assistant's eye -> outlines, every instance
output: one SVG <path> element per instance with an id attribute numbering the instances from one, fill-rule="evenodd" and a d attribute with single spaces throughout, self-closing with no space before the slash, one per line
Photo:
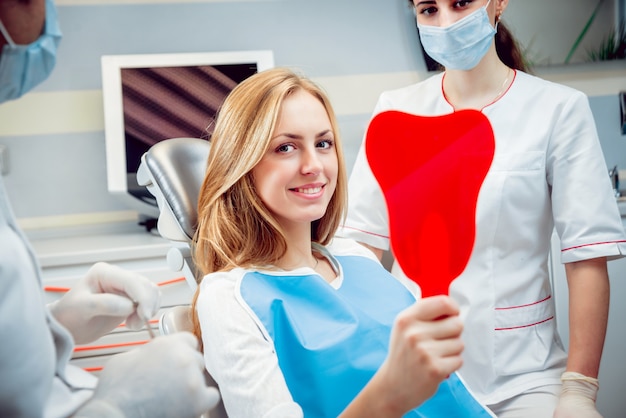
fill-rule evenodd
<path id="1" fill-rule="evenodd" d="M 420 7 L 416 7 L 416 14 L 420 15 L 429 16 L 430 16 L 437 12 L 439 10 L 435 7 L 426 7 L 422 6 Z"/>
<path id="2" fill-rule="evenodd" d="M 458 1 L 454 3 L 454 7 L 457 8 L 461 9 L 465 8 L 470 5 L 473 1 L 474 0 L 466 0 L 462 1 Z"/>
<path id="3" fill-rule="evenodd" d="M 325 139 L 320 141 L 316 144 L 316 146 L 317 148 L 328 149 L 332 148 L 334 144 L 334 141 L 330 139 Z"/>
<path id="4" fill-rule="evenodd" d="M 288 143 L 286 144 L 282 144 L 275 148 L 275 152 L 280 153 L 287 153 L 291 151 L 295 148 L 293 144 Z"/>

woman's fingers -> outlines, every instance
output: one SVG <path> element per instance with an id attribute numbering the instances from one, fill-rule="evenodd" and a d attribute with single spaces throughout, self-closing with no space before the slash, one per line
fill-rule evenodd
<path id="1" fill-rule="evenodd" d="M 430 321 L 443 317 L 450 316 L 455 316 L 459 314 L 459 307 L 453 299 L 447 296 L 440 295 L 421 299 L 405 310 L 409 315 L 414 315 L 417 320 Z"/>
<path id="2" fill-rule="evenodd" d="M 437 296 L 419 300 L 415 303 L 400 313 L 396 319 L 396 327 L 399 332 L 417 335 L 410 338 L 417 338 L 418 341 L 430 339 L 438 339 L 457 338 L 461 335 L 463 328 L 462 321 L 458 315 L 459 313 L 458 305 L 450 298 L 445 296 Z"/>

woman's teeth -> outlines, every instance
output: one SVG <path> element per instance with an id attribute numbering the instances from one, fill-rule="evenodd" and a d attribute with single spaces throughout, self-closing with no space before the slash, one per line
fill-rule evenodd
<path id="1" fill-rule="evenodd" d="M 315 187 L 311 188 L 296 188 L 295 191 L 297 191 L 299 193 L 308 194 L 312 194 L 319 193 L 322 189 L 322 187 Z"/>

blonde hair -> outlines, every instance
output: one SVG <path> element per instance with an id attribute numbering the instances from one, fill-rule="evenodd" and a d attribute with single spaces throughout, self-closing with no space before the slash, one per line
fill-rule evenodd
<path id="1" fill-rule="evenodd" d="M 321 88 L 306 78 L 286 68 L 274 68 L 253 75 L 236 86 L 228 96 L 220 109 L 212 136 L 206 175 L 200 191 L 198 202 L 198 223 L 194 239 L 194 262 L 201 276 L 217 271 L 230 270 L 236 267 L 252 268 L 275 264 L 286 252 L 287 244 L 284 233 L 274 217 L 256 193 L 251 172 L 267 151 L 276 126 L 281 106 L 285 98 L 297 91 L 304 90 L 318 99 L 326 109 L 334 136 L 338 162 L 338 174 L 336 190 L 323 217 L 312 223 L 311 241 L 324 245 L 328 243 L 345 216 L 347 197 L 347 177 L 337 122 L 329 100 Z"/>

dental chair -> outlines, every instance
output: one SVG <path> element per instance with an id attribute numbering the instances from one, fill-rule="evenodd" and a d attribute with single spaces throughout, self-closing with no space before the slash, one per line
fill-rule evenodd
<path id="1" fill-rule="evenodd" d="M 197 286 L 197 275 L 191 259 L 191 245 L 197 222 L 197 203 L 199 191 L 204 177 L 210 145 L 208 141 L 197 138 L 173 138 L 156 143 L 143 155 L 137 173 L 138 184 L 146 187 L 155 198 L 159 209 L 159 216 L 157 222 L 157 229 L 160 235 L 172 243 L 172 247 L 167 254 L 167 264 L 174 271 L 181 271 L 193 292 Z"/>
<path id="2" fill-rule="evenodd" d="M 210 145 L 208 141 L 196 138 L 174 138 L 158 142 L 143 155 L 137 174 L 138 183 L 146 187 L 156 199 L 159 210 L 157 228 L 160 235 L 171 242 L 172 246 L 167 254 L 167 265 L 174 271 L 181 271 L 193 292 L 197 289 L 198 275 L 191 258 L 191 245 L 197 222 L 197 200 L 205 173 Z M 171 307 L 164 311 L 159 320 L 159 329 L 162 334 L 169 334 L 180 331 L 192 331 L 191 312 L 189 305 Z M 204 414 L 200 418 L 228 418 L 221 400 L 215 408 Z M 217 387 L 216 383 L 207 371 L 206 377 L 208 385 Z"/>

